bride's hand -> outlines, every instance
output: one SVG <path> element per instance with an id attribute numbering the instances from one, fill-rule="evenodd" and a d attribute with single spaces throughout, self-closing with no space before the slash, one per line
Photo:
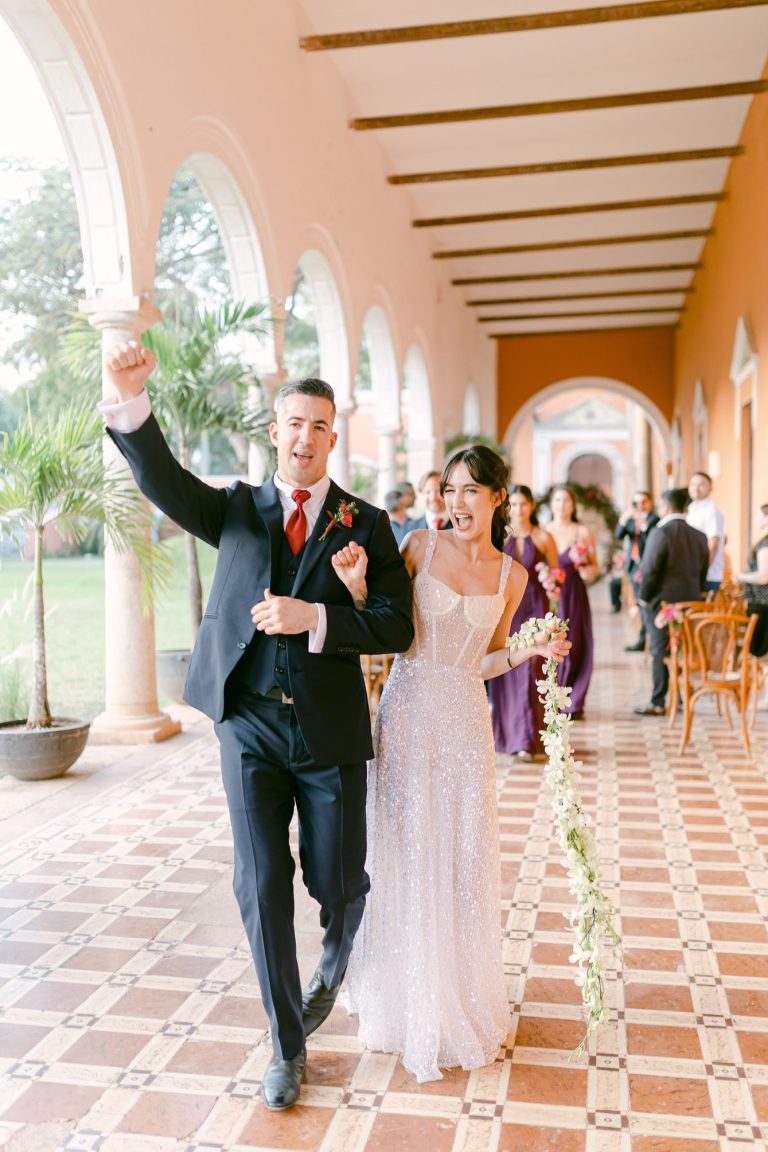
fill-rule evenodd
<path id="1" fill-rule="evenodd" d="M 364 599 L 366 594 L 366 577 L 368 558 L 364 548 L 353 541 L 332 555 L 331 562 L 337 575 L 353 596 L 353 599 Z"/>
<path id="2" fill-rule="evenodd" d="M 572 647 L 572 642 L 567 639 L 564 633 L 555 632 L 554 634 L 546 633 L 539 633 L 535 638 L 536 642 L 533 649 L 535 654 L 545 659 L 552 658 L 560 665 L 568 654 Z"/>

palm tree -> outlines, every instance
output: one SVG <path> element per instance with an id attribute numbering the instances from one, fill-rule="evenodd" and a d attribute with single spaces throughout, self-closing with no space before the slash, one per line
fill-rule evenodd
<path id="1" fill-rule="evenodd" d="M 202 308 L 176 323 L 165 321 L 144 334 L 143 343 L 157 355 L 157 367 L 146 384 L 156 419 L 175 446 L 181 465 L 189 469 L 192 449 L 203 433 L 219 430 L 255 442 L 271 460 L 273 450 L 268 434 L 269 414 L 252 403 L 259 381 L 235 344 L 234 337 L 248 335 L 258 338 L 266 334 L 269 322 L 266 303 L 249 305 L 240 302 L 224 304 L 216 309 Z M 202 619 L 202 590 L 195 538 L 186 533 L 186 552 L 190 617 L 194 641 Z"/>
<path id="2" fill-rule="evenodd" d="M 55 523 L 61 537 L 70 542 L 81 542 L 94 520 L 103 524 L 110 542 L 118 550 L 132 549 L 137 555 L 144 579 L 145 598 L 150 595 L 149 575 L 157 584 L 167 566 L 162 561 L 152 574 L 153 559 L 158 563 L 158 552 L 149 545 L 145 530 L 149 519 L 145 503 L 128 476 L 104 461 L 102 442 L 102 420 L 90 402 L 71 404 L 62 414 L 39 421 L 29 415 L 18 423 L 15 433 L 0 432 L 0 535 L 34 534 L 32 684 L 26 729 L 51 728 L 53 721 L 48 703 L 43 572 L 43 540 L 45 528 Z"/>

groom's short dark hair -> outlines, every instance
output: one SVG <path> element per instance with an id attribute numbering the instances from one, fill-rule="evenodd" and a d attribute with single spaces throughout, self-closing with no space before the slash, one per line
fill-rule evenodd
<path id="1" fill-rule="evenodd" d="M 288 395 L 297 394 L 319 397 L 330 401 L 335 416 L 336 409 L 334 392 L 332 387 L 321 379 L 309 377 L 296 381 L 288 382 L 281 386 L 276 395 L 274 404 L 275 412 L 278 412 L 281 404 Z"/>

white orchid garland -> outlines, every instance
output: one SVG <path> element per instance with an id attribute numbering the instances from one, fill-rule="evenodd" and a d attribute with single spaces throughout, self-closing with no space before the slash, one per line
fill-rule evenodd
<path id="1" fill-rule="evenodd" d="M 576 898 L 576 908 L 567 916 L 577 936 L 570 959 L 580 967 L 575 982 L 580 987 L 587 1014 L 587 1031 L 573 1054 L 582 1055 L 591 1034 L 608 1014 L 604 1001 L 604 970 L 603 953 L 606 946 L 615 953 L 621 950 L 621 939 L 613 925 L 613 906 L 600 887 L 596 846 L 581 805 L 578 787 L 580 762 L 574 760 L 569 739 L 570 716 L 562 710 L 569 706 L 571 689 L 557 684 L 557 662 L 550 657 L 543 665 L 543 679 L 536 682 L 539 696 L 544 706 L 545 729 L 541 733 L 548 760 L 546 780 L 552 790 L 558 840 L 564 855 L 564 865 L 568 871 L 570 892 Z M 558 634 L 567 634 L 568 624 L 549 611 L 544 619 L 530 619 L 506 641 L 509 649 L 530 648 Z"/>

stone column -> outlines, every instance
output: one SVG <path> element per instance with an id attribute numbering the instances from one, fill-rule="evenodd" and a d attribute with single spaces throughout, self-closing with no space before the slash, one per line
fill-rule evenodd
<path id="1" fill-rule="evenodd" d="M 349 419 L 356 409 L 356 403 L 351 398 L 338 401 L 334 427 L 338 435 L 337 443 L 329 458 L 329 472 L 333 479 L 343 488 L 348 490 L 350 482 L 349 457 Z"/>
<path id="2" fill-rule="evenodd" d="M 436 442 L 434 437 L 414 440 L 408 439 L 407 453 L 408 457 L 408 480 L 417 485 L 421 476 L 435 468 Z"/>
<path id="3" fill-rule="evenodd" d="M 141 578 L 136 557 L 131 553 L 118 553 L 107 544 L 105 551 L 106 669 L 105 710 L 92 723 L 90 738 L 95 743 L 135 744 L 161 741 L 179 732 L 182 726 L 158 709 L 155 664 L 154 617 L 151 612 L 143 612 L 141 604 Z M 101 332 L 103 353 L 116 342 L 136 339 L 159 318 L 160 312 L 138 296 L 123 300 L 111 301 L 98 298 L 85 301 L 80 307 L 92 325 Z M 127 465 L 111 441 L 105 437 L 105 458 L 127 471 Z M 103 395 L 112 393 L 105 376 L 103 383 Z"/>
<path id="4" fill-rule="evenodd" d="M 379 448 L 379 465 L 377 494 L 379 503 L 382 507 L 385 493 L 395 487 L 397 483 L 396 468 L 397 438 L 399 434 L 399 429 L 392 429 L 385 431 L 376 430 Z"/>

